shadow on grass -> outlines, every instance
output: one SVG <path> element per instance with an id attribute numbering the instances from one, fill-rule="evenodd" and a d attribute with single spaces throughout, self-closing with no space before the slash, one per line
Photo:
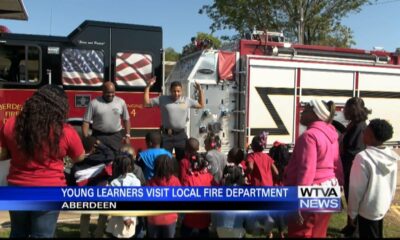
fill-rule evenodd
<path id="1" fill-rule="evenodd" d="M 70 238 L 80 238 L 80 224 L 78 223 L 58 223 L 55 235 L 55 237 Z M 96 225 L 91 223 L 89 228 L 91 233 L 93 233 L 96 227 Z"/>

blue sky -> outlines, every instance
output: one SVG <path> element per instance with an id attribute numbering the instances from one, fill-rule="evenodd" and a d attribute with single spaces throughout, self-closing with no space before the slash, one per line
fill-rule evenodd
<path id="1" fill-rule="evenodd" d="M 29 16 L 28 21 L 6 20 L 0 19 L 0 25 L 6 25 L 13 33 L 20 33 L 61 36 L 66 36 L 85 20 L 94 20 L 159 26 L 163 27 L 163 47 L 173 47 L 176 51 L 181 52 L 183 46 L 189 42 L 191 37 L 195 36 L 197 32 L 210 32 L 209 28 L 211 21 L 207 16 L 198 14 L 198 10 L 205 4 L 211 4 L 213 0 L 23 0 Z M 371 49 L 375 46 L 383 47 L 388 51 L 393 51 L 400 46 L 400 30 L 397 18 L 400 7 L 400 0 L 378 0 L 376 5 L 363 7 L 362 11 L 351 15 L 344 19 L 344 24 L 352 28 L 356 44 L 353 48 Z M 215 36 L 232 35 L 233 31 L 217 31 Z"/>

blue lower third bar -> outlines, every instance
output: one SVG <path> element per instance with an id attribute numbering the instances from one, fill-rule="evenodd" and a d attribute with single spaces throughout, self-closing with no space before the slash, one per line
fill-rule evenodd
<path id="1" fill-rule="evenodd" d="M 145 210 L 150 211 L 209 211 L 232 210 L 247 211 L 251 210 L 260 211 L 267 211 L 271 210 L 284 211 L 297 211 L 298 207 L 298 201 L 282 202 L 250 202 L 246 201 L 228 202 L 214 202 L 210 201 L 204 202 L 196 202 L 192 201 L 188 202 L 154 202 L 144 201 L 140 202 L 118 201 L 66 201 L 62 202 L 58 201 L 49 202 L 41 201 L 0 201 L 0 210 L 33 211 L 63 210 L 67 211 L 98 210 L 122 210 L 141 211 Z"/>

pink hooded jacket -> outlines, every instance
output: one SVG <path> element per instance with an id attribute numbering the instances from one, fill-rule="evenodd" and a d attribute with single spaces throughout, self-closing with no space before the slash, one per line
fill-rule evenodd
<path id="1" fill-rule="evenodd" d="M 343 185 L 343 172 L 339 152 L 338 139 L 338 135 L 333 125 L 327 123 L 322 121 L 314 121 L 307 129 L 297 140 L 293 152 L 292 156 L 284 172 L 284 185 L 289 186 L 307 186 L 320 183 L 335 177 L 338 179 L 340 185 Z"/>

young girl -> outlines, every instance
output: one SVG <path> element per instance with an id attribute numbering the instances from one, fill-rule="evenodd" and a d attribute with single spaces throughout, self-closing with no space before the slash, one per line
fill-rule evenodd
<path id="1" fill-rule="evenodd" d="M 247 171 L 250 176 L 250 186 L 273 186 L 273 174 L 278 176 L 278 170 L 274 164 L 273 160 L 268 154 L 263 152 L 266 145 L 267 135 L 264 131 L 259 136 L 255 136 L 252 141 L 251 145 L 252 153 L 248 154 L 247 159 Z M 270 214 L 266 212 L 266 214 L 255 216 L 255 220 L 250 223 L 250 228 L 254 231 L 256 230 L 257 222 L 263 225 L 264 232 L 269 232 L 269 237 L 271 237 L 272 232 L 271 232 L 274 222 Z"/>
<path id="2" fill-rule="evenodd" d="M 148 182 L 148 186 L 182 186 L 179 180 L 174 174 L 174 163 L 171 158 L 166 155 L 161 155 L 156 158 L 155 165 L 155 172 L 153 178 Z M 178 213 L 171 213 L 169 214 L 165 214 L 154 216 L 147 217 L 148 221 L 148 237 L 153 238 L 174 238 L 177 219 L 178 219 Z"/>
<path id="3" fill-rule="evenodd" d="M 245 174 L 246 172 L 246 164 L 244 152 L 243 150 L 237 147 L 233 147 L 228 153 L 227 158 L 227 164 L 224 169 L 224 176 L 227 167 L 236 166 L 240 167 L 241 170 L 244 177 L 244 185 L 246 185 L 248 180 Z"/>
<path id="4" fill-rule="evenodd" d="M 251 175 L 250 186 L 273 186 L 273 174 L 278 176 L 278 171 L 274 163 L 272 158 L 267 154 L 262 152 L 266 145 L 266 135 L 267 134 L 263 133 L 259 136 L 255 136 L 252 141 L 251 146 L 253 152 L 247 156 L 247 172 Z"/>
<path id="5" fill-rule="evenodd" d="M 278 175 L 274 178 L 274 185 L 277 186 L 283 186 L 283 176 L 284 170 L 289 161 L 290 155 L 289 151 L 290 147 L 288 145 L 275 141 L 269 151 L 269 155 L 274 161 L 274 163 L 278 171 Z"/>
<path id="6" fill-rule="evenodd" d="M 283 177 L 284 169 L 286 166 L 290 157 L 289 151 L 289 147 L 285 144 L 275 141 L 272 148 L 270 148 L 269 153 L 269 154 L 274 161 L 275 166 L 276 165 L 279 174 L 275 177 L 274 178 L 274 185 L 277 186 L 283 186 Z M 285 219 L 285 215 L 284 212 L 275 212 L 271 214 L 273 219 L 274 219 L 275 225 L 278 229 L 279 234 L 281 238 L 284 238 Z M 273 237 L 271 231 L 270 236 L 271 237 Z"/>
<path id="7" fill-rule="evenodd" d="M 181 182 L 185 179 L 186 179 L 188 172 L 190 168 L 192 158 L 196 155 L 199 149 L 199 142 L 197 139 L 193 138 L 189 138 L 186 142 L 185 148 L 185 152 L 184 157 L 180 162 L 180 178 Z"/>
<path id="8" fill-rule="evenodd" d="M 209 172 L 209 167 L 208 163 L 199 153 L 195 152 L 187 152 L 185 156 L 189 159 L 182 159 L 181 163 L 184 161 L 190 164 L 187 170 L 182 179 L 182 186 L 212 186 L 213 180 L 213 176 Z M 181 237 L 193 237 L 193 233 L 195 229 L 198 229 L 198 237 L 208 237 L 209 233 L 210 218 L 210 214 L 200 213 L 202 214 L 185 214 L 182 224 L 181 229 Z M 187 140 L 187 145 L 186 149 L 192 150 L 196 148 L 199 144 L 198 139 L 191 138 Z"/>
<path id="9" fill-rule="evenodd" d="M 140 181 L 141 186 L 143 186 L 146 184 L 146 180 L 142 169 L 137 163 L 137 156 L 134 148 L 129 144 L 125 144 L 121 147 L 120 152 L 130 154 L 132 158 L 133 162 L 132 163 L 133 169 L 133 173 Z M 146 235 L 145 229 L 146 225 L 145 218 L 143 217 L 137 217 L 137 221 L 135 237 L 138 238 L 142 238 Z"/>
<path id="10" fill-rule="evenodd" d="M 140 186 L 140 180 L 132 173 L 133 169 L 133 160 L 131 155 L 126 153 L 120 153 L 116 158 L 113 163 L 113 175 L 117 177 L 111 181 L 110 186 L 125 187 Z M 131 217 L 113 216 L 108 223 L 106 230 L 106 232 L 111 233 L 114 237 L 121 238 L 128 238 L 132 237 L 135 233 L 136 223 L 136 217 Z"/>
<path id="11" fill-rule="evenodd" d="M 218 135 L 212 134 L 214 133 L 209 133 L 204 141 L 206 152 L 207 150 L 206 159 L 210 164 L 211 168 L 210 169 L 211 173 L 214 177 L 215 182 L 218 183 L 221 181 L 223 173 L 224 168 L 227 162 L 227 159 L 225 154 L 221 153 L 221 141 Z"/>
<path id="12" fill-rule="evenodd" d="M 145 185 L 146 181 L 142 169 L 136 162 L 136 153 L 134 148 L 129 144 L 126 144 L 121 147 L 120 152 L 130 154 L 132 157 L 133 163 L 132 161 L 133 170 L 133 174 L 139 179 L 142 186 Z"/>
<path id="13" fill-rule="evenodd" d="M 225 211 L 221 212 L 217 212 L 212 214 L 212 224 L 216 229 L 217 234 L 219 238 L 240 238 L 244 237 L 246 231 L 244 227 L 246 224 L 247 214 L 246 212 L 246 216 L 243 212 L 237 211 Z M 224 169 L 223 174 L 223 178 L 221 184 L 225 186 L 243 186 L 245 183 L 244 174 L 242 168 L 238 165 L 232 162 L 228 162 L 227 166 Z M 233 151 L 231 149 L 230 153 Z"/>

